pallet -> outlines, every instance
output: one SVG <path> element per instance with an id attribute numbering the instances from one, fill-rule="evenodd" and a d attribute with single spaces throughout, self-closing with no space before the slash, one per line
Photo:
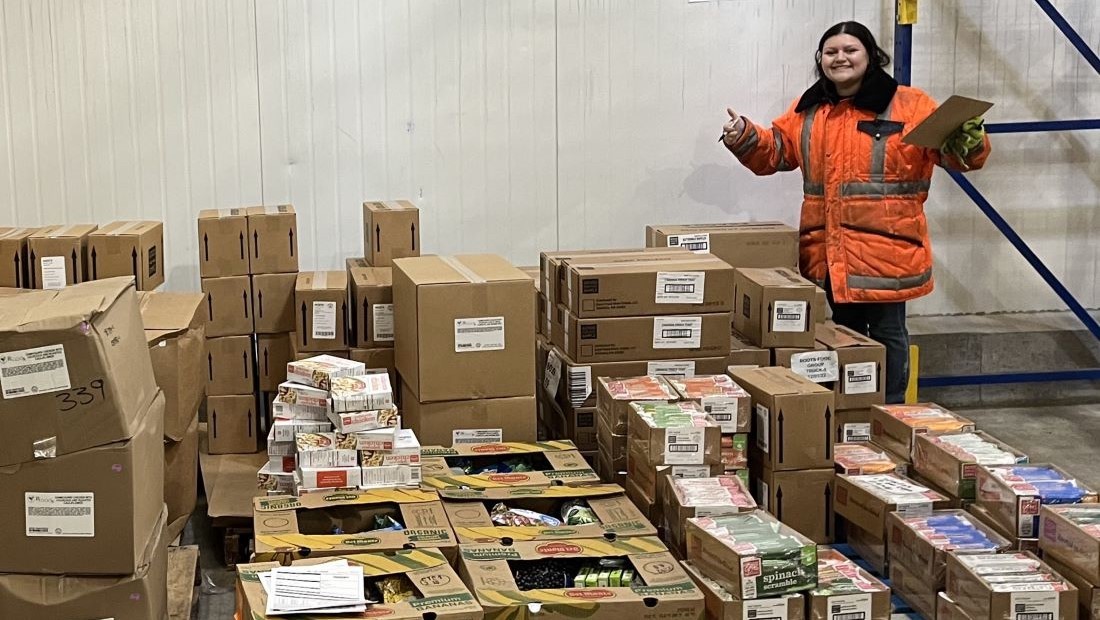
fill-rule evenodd
<path id="1" fill-rule="evenodd" d="M 168 548 L 168 602 L 169 620 L 187 620 L 191 619 L 194 600 L 195 585 L 199 556 L 199 547 L 193 546 L 172 547 Z"/>

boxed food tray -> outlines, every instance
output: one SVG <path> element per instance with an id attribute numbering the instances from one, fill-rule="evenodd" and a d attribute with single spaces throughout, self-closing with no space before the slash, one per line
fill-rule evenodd
<path id="1" fill-rule="evenodd" d="M 931 403 L 922 403 L 909 405 L 896 404 L 892 405 L 876 405 L 871 408 L 870 416 L 872 441 L 900 456 L 910 458 L 916 436 L 921 434 L 936 435 L 952 433 L 972 432 L 976 429 L 973 422 L 938 405 Z"/>
<path id="2" fill-rule="evenodd" d="M 807 593 L 808 619 L 815 620 L 861 619 L 866 620 L 889 620 L 892 614 L 891 589 L 836 550 L 829 547 L 819 547 L 818 552 L 818 586 Z"/>
<path id="3" fill-rule="evenodd" d="M 839 443 L 834 445 L 834 465 L 837 473 L 847 475 L 866 475 L 894 473 L 904 477 L 908 470 L 908 464 L 894 455 L 872 443 Z"/>
<path id="4" fill-rule="evenodd" d="M 947 559 L 947 594 L 972 620 L 1000 620 L 1004 618 L 1045 618 L 1053 620 L 1074 620 L 1077 616 L 1078 590 L 1031 553 L 1015 553 L 995 555 L 949 555 Z"/>
<path id="5" fill-rule="evenodd" d="M 749 491 L 746 482 L 736 475 L 722 475 L 722 476 L 699 478 L 675 478 L 667 475 L 663 480 L 665 487 L 662 504 L 665 530 L 665 538 L 672 548 L 682 556 L 686 556 L 686 538 L 684 532 L 684 522 L 689 518 L 719 516 L 751 511 L 758 506 Z"/>
<path id="6" fill-rule="evenodd" d="M 942 435 L 919 435 L 915 437 L 912 456 L 914 470 L 950 495 L 965 500 L 974 500 L 976 496 L 976 479 L 979 465 L 1014 465 L 1028 462 L 1028 456 L 980 431 L 962 433 Z"/>
<path id="7" fill-rule="evenodd" d="M 339 413 L 387 409 L 394 405 L 393 390 L 387 373 L 373 373 L 350 377 L 341 377 L 331 380 L 330 395 L 332 411 Z"/>
<path id="8" fill-rule="evenodd" d="M 663 376 L 649 376 L 622 378 L 598 377 L 597 402 L 598 416 L 606 420 L 609 428 L 614 434 L 625 435 L 628 429 L 628 423 L 632 410 L 629 403 L 637 401 L 673 403 L 679 400 L 678 394 Z"/>
<path id="9" fill-rule="evenodd" d="M 1056 466 L 1045 464 L 1025 464 L 1009 466 L 979 466 L 977 476 L 977 505 L 987 511 L 991 517 L 1016 536 L 1020 538 L 1037 538 L 1040 534 L 1039 524 L 1041 504 L 1064 504 L 1097 503 L 1096 493 Z"/>
<path id="10" fill-rule="evenodd" d="M 836 475 L 836 487 L 835 512 L 849 522 L 867 532 L 874 539 L 886 541 L 887 520 L 892 512 L 907 517 L 925 517 L 931 515 L 933 510 L 947 508 L 947 498 L 906 478 L 891 474 L 852 476 Z"/>
<path id="11" fill-rule="evenodd" d="M 397 408 L 392 406 L 379 410 L 344 412 L 330 412 L 328 418 L 340 433 L 353 433 L 378 429 L 395 428 L 400 426 L 400 419 Z"/>
<path id="12" fill-rule="evenodd" d="M 1080 505 L 1046 505 L 1041 508 L 1040 544 L 1045 557 L 1056 559 L 1092 583 L 1100 586 L 1100 504 L 1082 504 Z"/>
<path id="13" fill-rule="evenodd" d="M 645 463 L 652 465 L 706 465 L 721 464 L 721 429 L 696 403 L 642 403 L 636 402 L 631 404 L 632 412 L 628 422 L 631 450 L 644 459 Z"/>
<path id="14" fill-rule="evenodd" d="M 777 597 L 748 600 L 742 600 L 734 597 L 717 582 L 704 575 L 690 561 L 682 561 L 681 565 L 703 593 L 706 607 L 706 619 L 711 620 L 805 620 L 804 599 L 800 592 Z"/>
<path id="15" fill-rule="evenodd" d="M 599 478 L 571 441 L 548 441 L 544 442 L 521 442 L 457 445 L 452 447 L 428 446 L 422 448 L 423 486 L 430 489 L 461 488 L 487 488 L 521 486 L 546 486 L 564 483 L 570 484 L 599 482 Z"/>

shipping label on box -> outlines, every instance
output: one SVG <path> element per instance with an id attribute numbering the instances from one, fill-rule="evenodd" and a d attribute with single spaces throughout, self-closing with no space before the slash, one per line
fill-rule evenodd
<path id="1" fill-rule="evenodd" d="M 589 363 L 649 360 L 671 360 L 723 356 L 728 355 L 729 341 L 729 314 L 713 313 L 689 316 L 628 317 L 593 319 L 582 319 L 571 314 L 562 306 L 558 306 L 551 340 L 576 362 Z"/>
<path id="2" fill-rule="evenodd" d="M 231 209 L 210 209 L 199 211 L 198 222 L 199 269 L 202 279 L 249 275 L 249 260 L 247 236 L 247 211 L 241 207 Z"/>

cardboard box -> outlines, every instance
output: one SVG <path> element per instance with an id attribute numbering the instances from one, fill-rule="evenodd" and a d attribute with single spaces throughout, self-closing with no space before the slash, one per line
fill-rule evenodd
<path id="1" fill-rule="evenodd" d="M 428 446 L 421 437 L 424 487 L 430 489 L 441 489 L 466 487 L 474 489 L 521 486 L 550 486 L 558 482 L 570 484 L 600 482 L 594 471 L 570 441 L 551 441 L 540 443 L 524 443 L 518 442 L 479 444 L 460 444 L 452 447 Z M 501 472 L 501 464 L 517 462 L 522 461 L 527 465 L 522 472 L 507 471 L 500 473 L 477 473 L 486 470 Z M 466 475 L 454 475 L 452 468 L 468 462 L 474 473 Z"/>
<path id="2" fill-rule="evenodd" d="M 125 576 L 50 575 L 0 574 L 0 617 L 32 619 L 89 618 L 109 617 L 115 620 L 144 620 L 167 617 L 168 593 L 167 579 L 168 565 L 168 538 L 164 531 L 163 517 L 142 544 L 142 558 L 134 572 Z"/>
<path id="3" fill-rule="evenodd" d="M 224 527 L 228 525 L 247 525 L 243 520 L 251 520 L 253 511 L 252 503 L 253 497 L 265 495 L 264 491 L 257 488 L 257 471 L 269 461 L 265 453 L 241 455 L 210 455 L 209 450 L 209 439 L 208 424 L 199 422 L 199 457 L 202 482 L 207 502 L 207 513 L 215 527 Z"/>
<path id="4" fill-rule="evenodd" d="M 298 273 L 295 289 L 295 306 L 299 312 L 296 345 L 300 352 L 321 352 L 347 349 L 347 292 L 348 284 L 347 273 L 342 271 L 321 271 Z"/>
<path id="5" fill-rule="evenodd" d="M 704 574 L 716 581 L 736 598 L 745 599 L 763 598 L 811 590 L 817 586 L 817 546 L 813 542 L 761 510 L 717 517 L 700 517 L 686 520 L 688 559 Z"/>
<path id="6" fill-rule="evenodd" d="M 838 374 L 837 378 L 833 383 L 833 387 L 837 409 L 861 409 L 885 403 L 885 347 L 872 339 L 842 326 L 830 323 L 825 323 L 817 326 L 815 336 L 817 343 L 836 355 Z"/>
<path id="7" fill-rule="evenodd" d="M 628 422 L 631 450 L 640 460 L 639 464 L 656 465 L 721 465 L 721 429 L 696 403 L 636 403 L 631 403 L 632 411 Z"/>
<path id="8" fill-rule="evenodd" d="M 853 476 L 836 475 L 834 509 L 837 514 L 864 531 L 875 540 L 886 541 L 887 525 L 890 514 L 896 512 L 906 517 L 928 516 L 933 510 L 947 508 L 947 498 L 927 488 L 894 474 Z"/>
<path id="9" fill-rule="evenodd" d="M 663 487 L 661 504 L 665 538 L 672 550 L 686 557 L 686 536 L 684 530 L 684 522 L 690 518 L 709 516 L 719 516 L 751 511 L 756 508 L 756 503 L 743 480 L 736 476 L 723 475 L 706 478 L 675 478 L 667 475 L 662 481 Z"/>
<path id="10" fill-rule="evenodd" d="M 198 226 L 199 270 L 201 279 L 249 275 L 249 264 L 247 210 L 242 208 L 230 209 L 207 209 L 200 211 L 197 222 Z"/>
<path id="11" fill-rule="evenodd" d="M 207 360 L 207 395 L 214 396 L 253 394 L 255 387 L 255 361 L 251 336 L 232 336 L 220 338 L 210 338 L 206 340 Z"/>
<path id="12" fill-rule="evenodd" d="M 287 364 L 291 362 L 291 342 L 294 334 L 286 333 L 282 334 L 258 334 L 256 338 L 257 342 L 256 362 L 257 366 L 258 387 L 261 391 L 268 392 L 277 391 L 280 384 L 287 380 Z"/>
<path id="13" fill-rule="evenodd" d="M 727 367 L 765 367 L 771 365 L 771 352 L 767 349 L 761 348 L 749 343 L 746 337 L 733 333 L 731 337 L 731 349 L 725 365 Z"/>
<path id="14" fill-rule="evenodd" d="M 174 540 L 181 534 L 197 502 L 198 466 L 198 416 L 195 415 L 182 440 L 178 442 L 164 441 L 164 501 L 167 506 L 167 531 L 165 537 L 169 541 Z"/>
<path id="15" fill-rule="evenodd" d="M 798 374 L 818 383 L 831 383 L 838 375 L 835 362 L 835 356 L 826 350 L 823 345 L 816 343 L 813 347 L 778 347 L 771 350 L 772 357 L 771 366 L 780 366 L 794 369 Z"/>
<path id="16" fill-rule="evenodd" d="M 609 467 L 608 471 L 620 472 L 625 473 L 627 469 L 628 446 L 629 440 L 628 436 L 613 433 L 605 419 L 598 413 L 597 418 L 597 445 L 600 456 L 606 460 Z"/>
<path id="17" fill-rule="evenodd" d="M 1079 605 L 1078 617 L 1082 620 L 1096 619 L 1100 617 L 1100 588 L 1069 567 L 1044 554 L 1044 560 L 1049 567 L 1078 589 Z"/>
<path id="18" fill-rule="evenodd" d="M 443 620 L 479 620 L 483 617 L 481 609 L 449 564 L 446 556 L 434 549 L 398 550 L 392 554 L 378 553 L 346 555 L 333 558 L 312 558 L 294 561 L 292 566 L 305 567 L 340 560 L 361 568 L 367 585 L 367 599 L 379 598 L 380 602 L 370 604 L 361 617 L 384 617 L 396 620 L 418 620 L 426 616 Z M 256 620 L 285 617 L 266 615 L 268 595 L 260 581 L 260 576 L 280 566 L 278 562 L 238 564 L 237 599 L 241 616 Z M 413 586 L 418 596 L 410 600 L 397 603 L 384 603 L 380 594 L 380 581 L 398 578 Z M 351 616 L 338 614 L 330 616 L 313 612 L 310 617 L 318 618 L 325 617 L 338 618 Z"/>
<path id="19" fill-rule="evenodd" d="M 977 505 L 989 512 L 990 516 L 1015 537 L 1022 538 L 1037 538 L 1041 535 L 1040 526 L 1040 510 L 1044 494 L 1017 473 L 1022 469 L 1053 473 L 1061 477 L 1067 490 L 1079 493 L 1079 501 L 1061 500 L 1057 503 L 1098 503 L 1097 494 L 1060 468 L 1046 463 L 1016 466 L 979 466 L 977 473 Z"/>
<path id="20" fill-rule="evenodd" d="M 830 317 L 827 293 L 824 289 L 818 287 L 815 291 L 815 303 L 813 313 L 814 322 L 819 325 L 825 323 Z"/>
<path id="21" fill-rule="evenodd" d="M 259 274 L 251 277 L 252 302 L 254 317 L 254 331 L 259 334 L 290 333 L 296 329 L 295 304 L 295 290 L 297 279 L 297 273 L 277 273 L 275 274 Z"/>
<path id="22" fill-rule="evenodd" d="M 857 409 L 855 410 L 839 410 L 834 413 L 835 427 L 834 439 L 838 443 L 862 443 L 871 442 L 872 438 L 871 427 L 871 409 Z M 908 463 L 910 457 L 906 454 L 902 459 Z M 902 458 L 901 455 L 891 452 L 892 455 Z"/>
<path id="23" fill-rule="evenodd" d="M 733 329 L 748 337 L 751 343 L 764 348 L 785 347 L 813 348 L 814 344 L 815 325 L 813 321 L 817 287 L 800 276 L 796 271 L 784 268 L 768 269 L 736 269 L 734 284 L 734 296 Z"/>
<path id="24" fill-rule="evenodd" d="M 947 556 L 947 595 L 967 614 L 975 620 L 991 620 L 1003 618 L 1019 617 L 1023 614 L 1041 614 L 1027 617 L 1043 617 L 1058 620 L 1072 620 L 1077 617 L 1078 599 L 1077 589 L 1058 575 L 1031 553 L 1016 554 Z M 1033 571 L 1024 574 L 1019 567 L 1025 565 L 1033 567 Z"/>
<path id="25" fill-rule="evenodd" d="M 156 383 L 165 395 L 165 437 L 173 441 L 182 440 L 203 399 L 208 375 L 204 366 L 206 314 L 203 307 L 205 299 L 202 293 L 181 293 L 148 292 L 139 294 L 140 312 L 151 359 Z"/>
<path id="26" fill-rule="evenodd" d="M 889 562 L 888 571 L 890 581 L 895 594 L 899 597 L 923 618 L 934 618 L 941 620 L 937 615 L 939 603 L 938 599 L 944 586 L 945 575 L 941 575 L 941 582 L 923 578 L 900 556 L 892 554 Z"/>
<path id="27" fill-rule="evenodd" d="M 834 445 L 834 460 L 836 473 L 850 475 L 865 475 L 894 473 L 900 476 L 906 476 L 910 467 L 905 461 L 872 443 L 839 443 Z"/>
<path id="28" fill-rule="evenodd" d="M 542 252 L 540 256 L 540 272 L 541 282 L 539 288 L 540 292 L 547 300 L 551 308 L 566 300 L 566 291 L 565 262 L 569 260 L 580 261 L 586 260 L 601 262 L 627 262 L 639 260 L 643 261 L 658 256 L 677 256 L 690 259 L 692 252 L 677 248 L 629 248 L 624 249 L 573 250 L 567 251 Z"/>
<path id="29" fill-rule="evenodd" d="M 767 465 L 775 471 L 832 468 L 833 392 L 784 368 L 739 369 L 732 373 L 733 380 L 751 394 L 754 414 L 754 434 L 750 447 L 750 459 Z"/>
<path id="30" fill-rule="evenodd" d="M 297 225 L 295 209 L 290 205 L 259 206 L 246 208 L 247 224 L 247 239 L 249 254 L 249 273 L 254 274 L 285 273 L 296 273 L 299 268 L 299 261 L 297 243 Z"/>
<path id="31" fill-rule="evenodd" d="M 755 496 L 762 509 L 776 516 L 776 518 L 819 544 L 827 544 L 834 540 L 833 522 L 834 469 L 826 469 L 791 471 L 773 471 L 765 465 L 755 477 Z"/>
<path id="32" fill-rule="evenodd" d="M 258 435 L 259 423 L 256 406 L 256 399 L 254 395 L 239 395 L 211 396 L 207 397 L 207 415 L 209 434 L 209 455 L 255 453 L 258 449 Z"/>
<path id="33" fill-rule="evenodd" d="M 798 231 L 780 222 L 738 222 L 732 223 L 674 225 L 651 225 L 646 228 L 647 247 L 671 247 L 687 249 L 696 252 L 709 252 L 736 268 L 749 267 L 759 267 L 763 268 L 782 267 L 798 269 Z"/>
<path id="34" fill-rule="evenodd" d="M 938 592 L 936 596 L 936 605 L 934 612 L 936 620 L 974 620 L 968 615 L 943 592 Z"/>
<path id="35" fill-rule="evenodd" d="M 912 454 L 914 471 L 945 491 L 949 495 L 965 500 L 974 500 L 976 496 L 976 478 L 979 464 L 1010 464 L 1025 463 L 1029 460 L 1026 455 L 980 431 L 976 432 L 938 436 L 916 435 Z M 976 454 L 960 443 L 963 438 L 994 450 L 1002 451 L 1001 455 L 985 453 Z"/>
<path id="36" fill-rule="evenodd" d="M 327 557 L 365 550 L 384 552 L 393 552 L 415 547 L 438 549 L 452 559 L 457 551 L 456 539 L 441 503 L 435 493 L 409 489 L 379 489 L 310 494 L 299 497 L 284 496 L 258 497 L 253 500 L 255 543 L 254 561 L 277 561 L 283 558 Z M 404 530 L 374 530 L 375 516 L 389 516 L 405 526 Z M 337 526 L 343 534 L 331 534 Z"/>
<path id="37" fill-rule="evenodd" d="M 439 495 L 460 544 L 496 542 L 506 539 L 516 541 L 591 538 L 607 538 L 613 541 L 616 537 L 639 536 L 655 536 L 657 531 L 626 497 L 624 489 L 614 484 L 595 484 L 575 487 L 569 486 L 493 488 L 472 490 L 462 489 L 441 489 Z M 494 520 L 495 507 L 501 503 L 509 508 L 532 511 L 559 520 L 559 524 L 543 522 L 538 524 L 503 525 Z M 569 524 L 567 520 L 569 506 L 579 501 L 587 504 L 596 521 L 584 523 Z"/>
<path id="38" fill-rule="evenodd" d="M 973 422 L 934 403 L 922 403 L 910 405 L 875 405 L 870 412 L 872 441 L 898 455 L 910 458 L 915 436 L 921 434 L 940 434 L 964 432 L 973 432 L 975 427 Z"/>
<path id="39" fill-rule="evenodd" d="M 0 287 L 21 288 L 32 288 L 30 284 L 30 266 L 28 247 L 28 239 L 38 228 L 22 228 L 0 227 Z"/>
<path id="40" fill-rule="evenodd" d="M 207 278 L 201 279 L 201 287 L 206 296 L 207 313 L 206 336 L 211 337 L 246 335 L 253 333 L 254 327 L 252 309 L 252 291 L 250 278 L 246 276 Z"/>
<path id="41" fill-rule="evenodd" d="M 395 306 L 403 309 L 395 315 L 396 363 L 402 379 L 421 403 L 480 398 L 502 398 L 533 395 L 535 347 L 534 314 L 531 279 L 496 255 L 467 255 L 452 257 L 431 257 L 400 259 L 395 263 L 393 291 Z"/>
<path id="42" fill-rule="evenodd" d="M 676 390 L 683 400 L 696 403 L 719 425 L 723 434 L 746 433 L 751 430 L 751 399 L 748 393 L 734 382 L 728 375 L 720 374 L 691 377 L 670 377 L 669 382 Z"/>
<path id="43" fill-rule="evenodd" d="M 5 378 L 0 383 L 0 420 L 4 421 L 5 442 L 0 443 L 0 466 L 59 456 L 126 439 L 134 434 L 144 411 L 158 394 L 133 282 L 125 277 L 88 283 L 58 291 L 36 291 L 7 297 L 0 306 L 0 364 Z"/>
<path id="44" fill-rule="evenodd" d="M 554 437 L 568 439 L 578 446 L 581 451 L 593 451 L 598 450 L 597 439 L 597 428 L 596 424 L 597 412 L 595 408 L 574 409 L 570 408 L 564 410 L 556 403 L 539 399 L 537 406 L 539 421 L 548 431 L 547 437 Z"/>
<path id="45" fill-rule="evenodd" d="M 163 397 L 158 394 L 141 412 L 132 438 L 46 459 L 31 461 L 0 470 L 0 534 L 7 542 L 6 552 L 0 556 L 0 573 L 112 575 L 132 574 L 140 569 L 149 538 L 164 525 L 163 508 L 164 461 L 163 444 Z"/>
<path id="46" fill-rule="evenodd" d="M 966 507 L 966 511 L 983 524 L 997 532 L 1001 536 L 1011 542 L 1011 550 L 1032 552 L 1037 554 L 1041 551 L 1039 538 L 1024 538 L 1017 535 L 999 520 L 986 508 L 977 504 L 971 504 Z"/>
<path id="47" fill-rule="evenodd" d="M 1100 504 L 1082 504 L 1080 505 L 1045 505 L 1041 507 L 1040 543 L 1045 559 L 1056 559 L 1091 583 L 1100 585 Z"/>
<path id="48" fill-rule="evenodd" d="M 363 202 L 364 247 L 367 261 L 374 267 L 392 267 L 394 259 L 420 256 L 420 211 L 411 201 L 400 200 L 398 201 Z"/>
<path id="49" fill-rule="evenodd" d="M 809 620 L 833 620 L 839 618 L 862 618 L 866 620 L 890 620 L 892 610 L 891 589 L 855 563 L 834 549 L 827 547 L 818 548 L 818 587 L 805 594 Z"/>
<path id="50" fill-rule="evenodd" d="M 738 620 L 764 618 L 779 620 L 804 620 L 804 600 L 801 594 L 796 593 L 774 598 L 743 600 L 735 598 L 717 582 L 703 575 L 688 561 L 682 561 L 681 565 L 703 593 L 706 612 L 705 618 L 709 620 Z"/>
<path id="51" fill-rule="evenodd" d="M 394 347 L 394 311 L 392 281 L 392 268 L 370 268 L 364 259 L 347 259 L 350 297 L 352 308 L 349 341 L 352 347 L 367 348 Z"/>
<path id="52" fill-rule="evenodd" d="M 863 528 L 851 523 L 843 523 L 843 530 L 847 538 L 847 544 L 852 548 L 853 552 L 864 560 L 877 575 L 889 575 L 889 557 L 887 551 L 887 542 L 876 532 L 869 532 Z"/>
<path id="53" fill-rule="evenodd" d="M 464 545 L 460 550 L 459 571 L 485 610 L 485 620 L 501 620 L 526 615 L 529 604 L 544 605 L 546 610 L 561 609 L 561 614 L 571 617 L 580 614 L 603 618 L 636 618 L 640 620 L 697 620 L 704 612 L 703 595 L 658 538 L 646 536 L 613 540 L 581 539 L 566 541 L 518 541 L 510 545 L 495 543 Z M 528 569 L 536 562 L 560 563 L 563 559 L 580 568 L 600 567 L 600 560 L 609 557 L 623 558 L 636 574 L 631 586 L 604 585 L 594 579 L 591 586 L 573 587 L 529 589 L 524 588 L 543 585 Z"/>
<path id="54" fill-rule="evenodd" d="M 88 281 L 88 236 L 98 228 L 95 224 L 79 225 L 49 226 L 38 229 L 28 239 L 28 249 L 31 266 L 30 279 L 30 288 L 45 289 L 58 289 Z"/>
<path id="55" fill-rule="evenodd" d="M 402 425 L 413 430 L 424 445 L 451 445 L 487 437 L 492 440 L 511 442 L 527 442 L 536 440 L 536 411 L 535 398 L 531 396 L 510 398 L 467 400 L 432 403 L 419 403 L 405 385 L 402 400 Z"/>
<path id="56" fill-rule="evenodd" d="M 714 313 L 694 315 L 625 317 L 596 319 L 580 319 L 560 305 L 556 310 L 552 328 L 552 342 L 572 359 L 581 363 L 587 363 L 667 359 L 688 359 L 704 357 L 727 357 L 729 352 L 729 315 L 725 313 Z"/>
<path id="57" fill-rule="evenodd" d="M 677 478 L 702 478 L 722 475 L 726 468 L 720 463 L 696 465 L 673 465 L 648 463 L 639 448 L 639 442 L 632 439 L 628 442 L 627 471 L 629 480 L 628 489 L 632 486 L 647 503 L 656 504 L 654 520 L 659 520 L 662 513 L 664 482 L 666 476 Z"/>
<path id="58" fill-rule="evenodd" d="M 94 280 L 115 277 L 135 277 L 138 290 L 152 291 L 165 282 L 164 244 L 163 225 L 160 221 L 116 221 L 94 231 L 88 237 L 88 278 Z"/>
<path id="59" fill-rule="evenodd" d="M 350 350 L 349 355 L 350 359 L 357 362 L 363 363 L 366 369 L 371 370 L 385 370 L 390 374 L 391 385 L 399 385 L 399 379 L 396 371 L 395 358 L 395 350 L 391 347 L 375 349 L 362 349 L 354 348 Z"/>
<path id="60" fill-rule="evenodd" d="M 626 435 L 628 431 L 628 422 L 633 412 L 631 402 L 637 401 L 673 403 L 679 401 L 679 395 L 663 376 L 638 376 L 621 378 L 601 377 L 597 378 L 597 399 L 598 417 L 604 419 L 610 432 L 619 435 Z"/>
<path id="61" fill-rule="evenodd" d="M 711 255 L 655 256 L 646 260 L 627 262 L 602 261 L 598 259 L 564 260 L 566 283 L 565 298 L 560 302 L 574 315 L 581 318 L 600 318 L 657 315 L 691 314 L 707 312 L 731 312 L 732 305 L 733 270 L 728 264 Z"/>

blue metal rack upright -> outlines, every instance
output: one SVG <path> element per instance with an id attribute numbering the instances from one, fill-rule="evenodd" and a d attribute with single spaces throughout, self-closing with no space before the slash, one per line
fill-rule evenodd
<path id="1" fill-rule="evenodd" d="M 1027 261 L 1093 335 L 1100 341 L 1100 325 L 983 195 L 962 173 L 948 171 L 949 175 Z M 941 387 L 971 385 L 1080 380 L 1100 380 L 1100 368 L 954 376 L 940 376 L 920 377 L 917 384 L 921 387 Z M 894 53 L 895 79 L 908 86 L 911 82 L 912 50 L 912 24 L 902 19 L 902 4 L 915 4 L 917 0 L 898 0 L 896 5 Z M 989 134 L 1036 132 L 1069 131 L 1100 129 L 1100 119 L 1079 119 L 985 124 Z M 1049 0 L 1033 0 L 1093 68 L 1100 75 L 1100 57 L 1083 39 Z"/>

